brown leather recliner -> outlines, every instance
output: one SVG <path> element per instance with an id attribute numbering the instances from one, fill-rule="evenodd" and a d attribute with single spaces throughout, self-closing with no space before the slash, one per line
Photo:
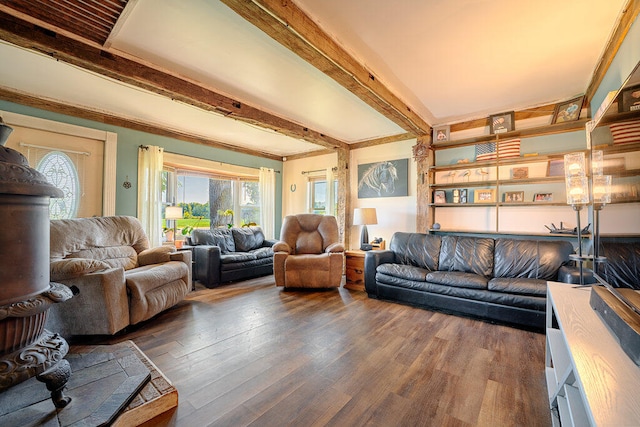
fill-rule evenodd
<path id="1" fill-rule="evenodd" d="M 273 246 L 274 254 L 274 275 L 276 285 L 288 288 L 331 288 L 340 286 L 342 278 L 344 259 L 344 245 L 338 241 L 339 237 L 337 221 L 334 216 L 314 214 L 300 214 L 286 216 L 283 222 L 280 240 Z"/>

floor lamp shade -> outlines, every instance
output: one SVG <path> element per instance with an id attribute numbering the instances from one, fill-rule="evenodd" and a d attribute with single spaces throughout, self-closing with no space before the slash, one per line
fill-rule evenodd
<path id="1" fill-rule="evenodd" d="M 356 208 L 354 211 L 354 216 L 353 225 L 362 225 L 362 229 L 360 241 L 361 243 L 361 249 L 364 249 L 369 243 L 369 239 L 368 234 L 367 225 L 377 224 L 377 216 L 375 208 Z"/>

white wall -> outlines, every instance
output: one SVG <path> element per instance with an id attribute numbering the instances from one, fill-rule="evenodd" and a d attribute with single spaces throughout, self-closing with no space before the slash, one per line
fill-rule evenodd
<path id="1" fill-rule="evenodd" d="M 415 139 L 382 145 L 373 147 L 351 150 L 349 168 L 351 187 L 351 208 L 368 207 L 376 208 L 378 224 L 367 226 L 370 239 L 374 237 L 382 237 L 388 244 L 393 233 L 397 231 L 415 232 L 417 211 L 416 202 L 417 185 L 416 170 L 416 164 L 412 157 L 412 148 L 416 143 Z M 387 160 L 395 160 L 409 158 L 408 189 L 408 197 L 388 197 L 359 199 L 357 190 L 358 180 L 357 173 L 359 164 L 365 164 Z M 352 226 L 353 212 L 348 212 L 346 229 L 350 234 L 350 249 L 357 249 L 359 245 L 361 226 Z M 423 233 L 427 230 L 418 230 Z"/>

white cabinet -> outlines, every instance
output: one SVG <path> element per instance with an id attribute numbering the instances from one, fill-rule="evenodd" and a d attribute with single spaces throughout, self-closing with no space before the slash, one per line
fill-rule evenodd
<path id="1" fill-rule="evenodd" d="M 624 353 L 616 339 L 589 304 L 591 288 L 578 288 L 562 283 L 548 282 L 546 345 L 546 378 L 553 423 L 557 426 L 640 426 L 640 368 Z"/>

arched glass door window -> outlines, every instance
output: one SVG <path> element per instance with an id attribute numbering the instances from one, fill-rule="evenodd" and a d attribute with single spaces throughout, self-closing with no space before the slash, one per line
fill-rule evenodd
<path id="1" fill-rule="evenodd" d="M 52 151 L 44 156 L 39 163 L 36 168 L 40 172 L 46 177 L 47 181 L 64 192 L 63 198 L 50 198 L 50 219 L 64 219 L 76 217 L 78 209 L 80 192 L 78 171 L 75 165 L 69 157 L 69 156 L 59 151 Z"/>

